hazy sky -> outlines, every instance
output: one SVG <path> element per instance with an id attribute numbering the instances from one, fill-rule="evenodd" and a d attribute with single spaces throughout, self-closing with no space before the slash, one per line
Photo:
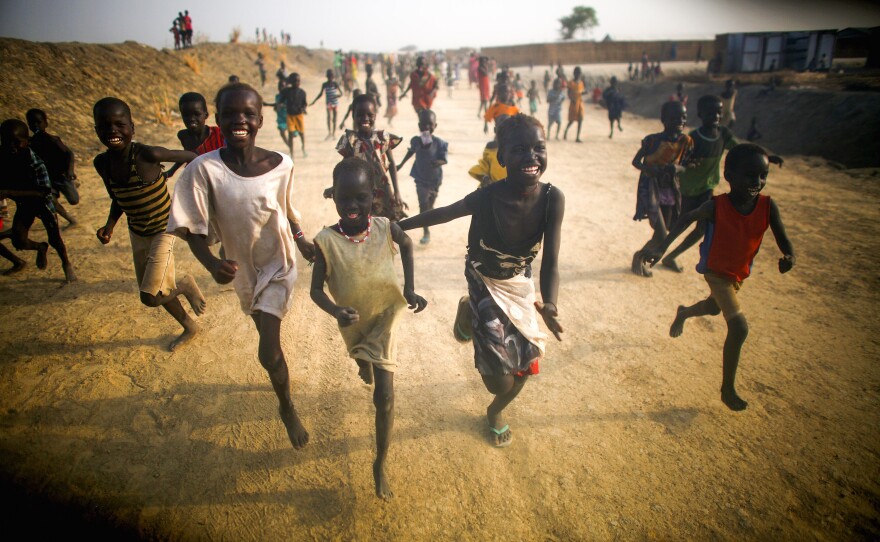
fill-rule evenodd
<path id="1" fill-rule="evenodd" d="M 615 40 L 709 38 L 717 33 L 772 30 L 793 30 L 875 26 L 880 25 L 880 2 L 865 0 L 511 0 L 380 1 L 253 0 L 237 3 L 239 10 L 225 8 L 233 3 L 225 0 L 141 1 L 119 0 L 0 0 L 0 36 L 40 41 L 73 41 L 109 43 L 133 40 L 157 47 L 174 45 L 169 29 L 178 11 L 189 9 L 197 37 L 202 33 L 211 41 L 227 41 L 233 27 L 241 28 L 244 39 L 253 40 L 256 27 L 278 34 L 281 29 L 291 34 L 293 43 L 313 48 L 318 46 L 367 51 L 392 51 L 411 44 L 423 49 L 486 46 L 553 41 L 558 38 L 559 18 L 570 13 L 575 5 L 588 5 L 596 9 L 600 25 L 592 34 L 597 40 L 609 33 Z"/>

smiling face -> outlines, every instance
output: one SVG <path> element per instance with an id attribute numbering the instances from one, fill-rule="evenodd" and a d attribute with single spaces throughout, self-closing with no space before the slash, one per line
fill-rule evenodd
<path id="1" fill-rule="evenodd" d="M 230 90 L 223 93 L 217 107 L 215 119 L 226 141 L 227 148 L 244 148 L 254 145 L 258 130 L 262 127 L 263 119 L 261 112 L 261 103 L 258 97 L 253 91 L 245 89 Z"/>
<path id="2" fill-rule="evenodd" d="M 661 120 L 664 126 L 665 132 L 671 134 L 681 134 L 686 125 L 687 119 L 687 113 L 684 104 L 680 102 L 667 102 L 664 106 L 661 113 Z"/>
<path id="3" fill-rule="evenodd" d="M 120 104 L 110 104 L 95 112 L 95 131 L 101 142 L 111 151 L 120 151 L 126 148 L 130 144 L 135 132 L 135 128 L 128 111 Z"/>
<path id="4" fill-rule="evenodd" d="M 334 184 L 334 200 L 342 228 L 349 234 L 362 231 L 367 228 L 374 197 L 372 186 L 366 168 L 360 168 L 341 171 L 338 178 Z"/>
<path id="5" fill-rule="evenodd" d="M 547 153 L 544 130 L 539 126 L 525 124 L 516 127 L 511 130 L 505 130 L 499 141 L 498 162 L 507 168 L 508 180 L 528 186 L 536 184 L 547 167 Z"/>
<path id="6" fill-rule="evenodd" d="M 725 168 L 724 177 L 731 185 L 731 196 L 741 201 L 753 200 L 758 196 L 765 186 L 769 170 L 769 161 L 766 155 L 758 153 L 749 153 L 740 157 L 732 167 Z"/>
<path id="7" fill-rule="evenodd" d="M 208 115 L 206 104 L 200 101 L 189 101 L 181 104 L 180 109 L 181 117 L 186 128 L 192 133 L 201 134 L 204 128 Z"/>
<path id="8" fill-rule="evenodd" d="M 353 113 L 354 124 L 359 134 L 364 136 L 368 136 L 372 133 L 375 122 L 376 114 L 375 107 L 373 103 L 369 101 L 361 101 L 356 106 Z"/>
<path id="9" fill-rule="evenodd" d="M 719 127 L 722 115 L 723 106 L 721 100 L 711 100 L 713 101 L 701 102 L 698 103 L 698 115 L 702 121 L 702 126 L 706 128 Z"/>

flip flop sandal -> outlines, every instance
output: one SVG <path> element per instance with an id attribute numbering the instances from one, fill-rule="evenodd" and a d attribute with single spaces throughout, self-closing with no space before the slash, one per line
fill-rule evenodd
<path id="1" fill-rule="evenodd" d="M 509 425 L 506 425 L 500 429 L 497 429 L 489 425 L 490 437 L 494 446 L 500 448 L 506 447 L 512 444 L 512 437 L 504 441 L 496 442 L 493 436 L 498 437 L 510 433 Z"/>

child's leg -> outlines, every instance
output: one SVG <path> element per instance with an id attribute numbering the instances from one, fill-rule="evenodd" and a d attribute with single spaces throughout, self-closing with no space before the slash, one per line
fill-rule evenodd
<path id="1" fill-rule="evenodd" d="M 72 265 L 69 260 L 66 248 L 60 233 L 60 230 L 56 216 L 46 205 L 42 205 L 39 209 L 39 217 L 46 230 L 49 244 L 55 249 L 61 261 L 67 283 L 77 280 Z"/>
<path id="2" fill-rule="evenodd" d="M 689 307 L 681 305 L 677 308 L 676 316 L 670 328 L 670 336 L 674 338 L 678 337 L 682 334 L 685 321 L 689 318 L 699 316 L 714 316 L 720 314 L 721 310 L 715 300 L 711 296 Z"/>
<path id="3" fill-rule="evenodd" d="M 727 320 L 728 332 L 723 349 L 723 374 L 721 390 L 721 399 L 731 410 L 738 411 L 744 410 L 748 406 L 747 402 L 739 397 L 735 390 L 735 380 L 742 347 L 747 337 L 749 329 L 745 316 L 741 312 Z"/>
<path id="4" fill-rule="evenodd" d="M 252 314 L 259 336 L 258 358 L 261 364 L 268 374 L 273 388 L 279 401 L 279 412 L 286 429 L 289 438 L 294 448 L 299 449 L 308 444 L 309 436 L 298 416 L 291 398 L 288 367 L 280 343 L 280 335 L 281 319 L 262 311 Z"/>
<path id="5" fill-rule="evenodd" d="M 700 241 L 704 237 L 705 229 L 702 222 L 698 221 L 695 228 L 682 241 L 679 245 L 665 256 L 661 263 L 665 266 L 677 271 L 682 272 L 682 267 L 676 262 L 676 258 Z"/>
<path id="6" fill-rule="evenodd" d="M 502 412 L 522 390 L 528 377 L 524 376 L 504 375 L 500 376 L 482 376 L 483 382 L 487 390 L 496 396 L 487 408 L 487 420 L 494 433 L 495 446 L 499 446 L 510 441 L 512 436 L 509 428 L 505 430 L 506 425 L 503 420 Z"/>
<path id="7" fill-rule="evenodd" d="M 47 253 L 49 244 L 45 242 L 36 242 L 28 238 L 28 234 L 31 227 L 39 212 L 38 207 L 44 205 L 42 201 L 33 201 L 23 200 L 18 203 L 9 234 L 13 247 L 18 251 L 25 250 L 32 250 L 37 251 L 36 264 L 39 270 L 47 268 Z"/>
<path id="8" fill-rule="evenodd" d="M 583 122 L 581 118 L 580 120 L 577 121 L 577 129 L 576 142 L 581 142 L 580 136 Z"/>
<path id="9" fill-rule="evenodd" d="M 394 402 L 393 379 L 394 373 L 374 367 L 375 386 L 373 400 L 376 411 L 375 419 L 377 455 L 373 467 L 376 495 L 383 499 L 389 499 L 393 496 L 385 472 L 385 462 L 391 438 L 394 422 Z"/>
<path id="10" fill-rule="evenodd" d="M 0 243 L 0 256 L 6 259 L 12 263 L 13 267 L 3 272 L 4 275 L 10 275 L 18 272 L 25 267 L 26 263 L 24 260 L 18 257 L 8 248 L 4 244 Z"/>
<path id="11" fill-rule="evenodd" d="M 299 136 L 301 140 L 301 148 L 303 156 L 303 157 L 307 157 L 307 153 L 305 147 L 305 136 L 303 131 L 299 131 Z"/>
<path id="12" fill-rule="evenodd" d="M 61 216 L 68 222 L 68 226 L 73 226 L 77 224 L 76 220 L 64 207 L 61 203 L 57 196 L 53 196 L 53 202 L 56 209 L 57 214 Z"/>
<path id="13" fill-rule="evenodd" d="M 614 125 L 614 119 L 611 119 L 609 120 L 610 124 L 610 131 L 609 138 L 611 138 L 613 137 Z"/>

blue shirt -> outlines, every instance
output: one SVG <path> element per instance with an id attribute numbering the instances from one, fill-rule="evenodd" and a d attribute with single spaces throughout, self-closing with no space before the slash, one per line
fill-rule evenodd
<path id="1" fill-rule="evenodd" d="M 421 136 L 414 136 L 411 140 L 410 149 L 414 154 L 414 160 L 410 175 L 414 178 L 416 183 L 430 186 L 434 189 L 438 189 L 442 181 L 442 167 L 433 165 L 438 160 L 447 161 L 447 157 L 448 143 L 435 136 L 432 136 L 432 143 L 426 146 L 422 144 Z"/>

